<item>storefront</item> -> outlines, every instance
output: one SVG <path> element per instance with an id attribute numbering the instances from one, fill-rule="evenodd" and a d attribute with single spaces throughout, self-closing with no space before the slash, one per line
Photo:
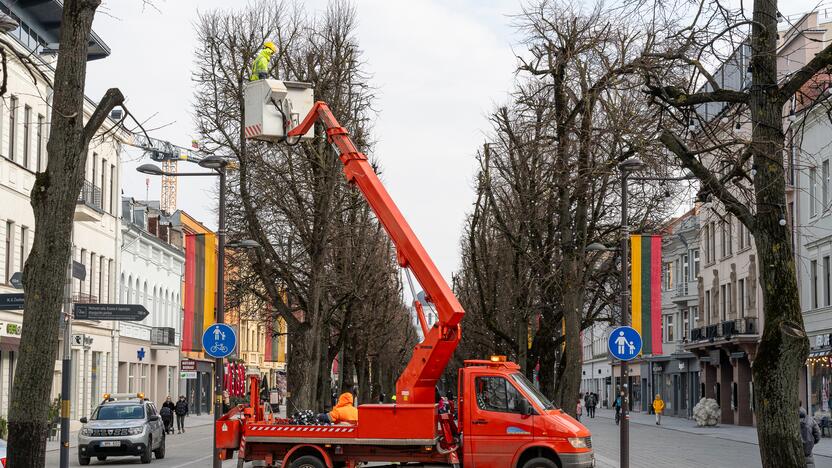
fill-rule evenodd
<path id="1" fill-rule="evenodd" d="M 186 359 L 181 361 L 180 366 L 180 390 L 179 394 L 186 396 L 189 406 L 189 410 L 191 414 L 209 414 L 211 411 L 211 406 L 213 390 L 213 361 L 208 361 L 192 359 Z"/>
<path id="2" fill-rule="evenodd" d="M 118 392 L 123 393 L 143 392 L 147 398 L 160 405 L 168 395 L 174 398 L 178 387 L 178 376 L 179 354 L 176 348 L 158 346 L 149 340 L 139 340 L 122 336 L 119 342 L 119 380 Z"/>
<path id="3" fill-rule="evenodd" d="M 824 334 L 810 336 L 810 353 L 806 363 L 805 385 L 801 385 L 801 395 L 807 395 L 801 398 L 801 403 L 808 400 L 808 411 L 819 420 L 825 417 L 830 417 L 830 388 L 832 381 L 832 334 Z"/>

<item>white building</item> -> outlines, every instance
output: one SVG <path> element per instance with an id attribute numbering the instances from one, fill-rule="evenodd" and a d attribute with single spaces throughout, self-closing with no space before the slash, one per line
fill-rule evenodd
<path id="1" fill-rule="evenodd" d="M 581 393 L 592 392 L 598 394 L 598 405 L 602 407 L 611 407 L 614 389 L 611 388 L 612 368 L 608 355 L 607 340 L 611 328 L 609 324 L 602 322 L 597 322 L 582 332 L 583 354 Z"/>
<path id="2" fill-rule="evenodd" d="M 46 143 L 48 137 L 52 80 L 55 56 L 40 55 L 45 44 L 58 42 L 63 4 L 56 0 L 41 2 L 0 0 L 0 10 L 19 22 L 19 27 L 4 37 L 18 52 L 38 64 L 36 69 L 28 69 L 8 52 L 8 89 L 0 99 L 0 240 L 0 293 L 18 292 L 11 284 L 11 277 L 22 269 L 32 243 L 34 222 L 29 196 L 37 172 L 45 170 L 47 164 Z M 93 140 L 88 156 L 84 187 L 78 202 L 73 230 L 73 259 L 85 266 L 85 278 L 73 280 L 72 297 L 77 302 L 107 302 L 115 299 L 120 241 L 118 192 L 119 188 L 119 131 Z M 111 391 L 116 386 L 114 326 L 113 322 L 76 321 L 73 328 L 71 417 L 75 420 L 89 414 L 104 392 Z M 22 310 L 0 311 L 0 416 L 6 417 L 22 322 Z M 89 60 L 104 58 L 110 53 L 108 47 L 93 33 L 90 39 Z M 55 364 L 52 397 L 56 398 L 60 390 L 61 358 L 60 354 Z M 84 111 L 89 116 L 96 105 L 87 99 Z M 101 131 L 105 131 L 114 123 L 108 120 Z"/>
<path id="3" fill-rule="evenodd" d="M 171 238 L 180 239 L 182 234 L 171 227 L 170 222 L 158 207 L 158 202 L 142 203 L 129 198 L 122 198 L 122 235 L 119 304 L 142 304 L 150 314 L 141 322 L 119 322 L 118 357 L 118 392 L 144 392 L 147 398 L 161 404 L 167 395 L 176 398 L 179 381 L 179 348 L 181 328 L 181 292 L 185 259 L 183 250 L 171 243 Z"/>

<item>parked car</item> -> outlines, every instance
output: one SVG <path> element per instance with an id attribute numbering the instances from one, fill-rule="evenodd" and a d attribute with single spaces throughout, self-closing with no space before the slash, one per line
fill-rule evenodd
<path id="1" fill-rule="evenodd" d="M 140 456 L 142 463 L 151 463 L 153 453 L 158 460 L 165 457 L 165 440 L 164 427 L 154 403 L 144 398 L 142 393 L 105 395 L 102 402 L 94 411 L 89 419 L 81 418 L 82 427 L 78 436 L 78 457 L 80 465 L 89 465 L 92 457 L 96 457 L 100 462 L 112 456 Z"/>

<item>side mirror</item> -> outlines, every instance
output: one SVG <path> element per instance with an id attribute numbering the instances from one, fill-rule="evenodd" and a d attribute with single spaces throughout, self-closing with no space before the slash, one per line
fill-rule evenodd
<path id="1" fill-rule="evenodd" d="M 157 421 L 161 418 L 157 415 L 151 415 L 150 417 L 149 415 L 148 421 L 153 422 Z"/>
<path id="2" fill-rule="evenodd" d="M 534 408 L 530 405 L 528 401 L 524 399 L 523 399 L 521 400 L 520 401 L 520 406 L 521 414 L 528 416 L 533 415 L 534 413 Z"/>
<path id="3" fill-rule="evenodd" d="M 82 417 L 81 419 L 80 417 L 80 422 L 84 424 L 88 423 L 88 419 L 86 417 Z"/>

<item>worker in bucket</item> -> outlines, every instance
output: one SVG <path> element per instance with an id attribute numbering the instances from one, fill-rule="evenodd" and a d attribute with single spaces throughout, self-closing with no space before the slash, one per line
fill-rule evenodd
<path id="1" fill-rule="evenodd" d="M 269 41 L 264 43 L 263 47 L 256 56 L 251 68 L 250 81 L 255 81 L 267 78 L 270 65 L 270 61 L 273 54 L 277 52 L 277 48 L 274 43 Z"/>
<path id="2" fill-rule="evenodd" d="M 353 404 L 353 395 L 349 392 L 344 392 L 339 396 L 336 406 L 328 413 L 320 413 L 317 418 L 319 422 L 323 423 L 338 424 L 355 424 L 358 420 L 358 413 L 357 409 Z"/>

